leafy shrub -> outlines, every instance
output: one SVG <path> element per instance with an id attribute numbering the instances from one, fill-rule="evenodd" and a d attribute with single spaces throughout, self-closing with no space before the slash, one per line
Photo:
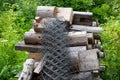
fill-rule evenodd
<path id="1" fill-rule="evenodd" d="M 93 12 L 95 16 L 95 18 L 97 18 L 101 21 L 99 22 L 106 23 L 103 21 L 106 21 L 105 18 L 108 17 L 108 12 L 110 8 L 111 7 L 107 4 L 103 4 L 100 6 L 98 6 L 92 9 Z"/>
<path id="2" fill-rule="evenodd" d="M 103 80 L 120 80 L 120 73 L 119 75 L 120 71 L 120 63 L 119 65 L 120 57 L 119 59 L 120 53 L 120 45 L 119 47 L 120 43 L 120 17 L 116 18 L 112 17 L 108 19 L 108 22 L 101 26 L 105 26 L 102 28 L 104 29 L 101 35 L 103 43 L 103 45 L 106 55 L 105 59 L 102 61 L 106 66 L 106 70 L 103 74 L 102 77 L 103 75 Z"/>

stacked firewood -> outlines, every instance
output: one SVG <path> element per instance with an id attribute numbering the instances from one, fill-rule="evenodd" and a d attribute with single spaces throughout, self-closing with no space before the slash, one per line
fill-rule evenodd
<path id="1" fill-rule="evenodd" d="M 73 9 L 71 8 L 66 8 L 51 6 L 38 6 L 35 19 L 34 18 L 33 24 L 33 28 L 31 29 L 27 32 L 25 32 L 24 39 L 24 41 L 22 42 L 17 43 L 15 47 L 17 51 L 18 50 L 29 51 L 29 56 L 25 63 L 24 64 L 23 69 L 21 73 L 18 77 L 19 77 L 19 80 L 42 80 L 41 76 L 41 72 L 43 68 L 44 64 L 45 54 L 44 55 L 41 51 L 42 49 L 42 45 L 45 41 L 42 39 L 44 35 L 42 34 L 45 28 L 46 24 L 47 18 L 57 18 L 61 20 L 62 21 L 66 22 L 67 26 L 67 28 L 66 26 L 67 31 L 63 33 L 67 33 L 68 35 L 69 44 L 67 46 L 68 51 L 69 49 L 69 54 L 68 54 L 70 65 L 69 63 L 71 80 L 99 80 L 100 78 L 99 73 L 103 71 L 105 67 L 100 64 L 100 59 L 104 57 L 103 49 L 102 46 L 102 42 L 100 36 L 102 29 L 102 28 L 98 26 L 98 21 L 94 21 L 92 20 L 93 14 L 90 12 L 81 12 L 73 11 Z M 56 79 L 47 79 L 50 80 L 58 80 Z"/>

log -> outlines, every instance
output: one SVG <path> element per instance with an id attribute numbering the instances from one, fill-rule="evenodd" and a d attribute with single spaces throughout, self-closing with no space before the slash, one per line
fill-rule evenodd
<path id="1" fill-rule="evenodd" d="M 72 80 L 93 80 L 91 72 L 84 72 L 80 73 L 72 74 Z"/>
<path id="2" fill-rule="evenodd" d="M 84 30 L 83 32 L 70 32 L 68 33 L 69 41 L 70 41 L 69 44 L 71 46 L 87 46 L 88 45 L 88 41 L 87 34 Z"/>
<path id="3" fill-rule="evenodd" d="M 91 71 L 91 72 L 95 70 L 99 70 L 99 61 L 97 55 L 97 53 L 98 49 L 91 49 L 93 50 L 81 51 L 79 49 L 77 53 L 77 51 L 75 52 L 70 52 L 69 56 L 70 58 L 70 66 L 71 64 L 70 69 L 72 73 L 81 72 Z"/>
<path id="4" fill-rule="evenodd" d="M 51 17 L 55 17 L 56 15 L 56 7 L 54 6 L 39 6 L 37 7 L 36 16 L 42 18 Z"/>
<path id="5" fill-rule="evenodd" d="M 87 33 L 88 43 L 88 49 L 94 49 L 96 47 L 94 46 L 95 44 L 94 40 L 95 42 L 93 33 Z"/>
<path id="6" fill-rule="evenodd" d="M 34 73 L 39 74 L 43 68 L 43 66 L 45 62 L 43 61 L 44 59 L 44 57 L 43 57 L 37 66 L 34 70 Z"/>
<path id="7" fill-rule="evenodd" d="M 79 38 L 82 34 L 84 37 L 86 35 L 88 39 L 88 43 L 91 44 L 95 44 L 94 36 L 93 33 L 86 33 L 86 31 L 70 31 L 72 32 L 68 32 L 68 36 L 72 37 L 73 35 L 74 37 L 79 36 Z M 35 33 L 33 29 L 29 29 L 31 30 L 28 32 L 33 33 L 38 34 L 36 33 Z M 38 32 L 40 32 L 39 30 Z"/>
<path id="8" fill-rule="evenodd" d="M 60 24 L 62 27 L 66 28 L 65 32 L 71 28 L 69 27 L 70 25 L 69 21 L 67 21 L 63 18 L 65 17 L 59 17 L 57 18 L 45 18 L 40 20 L 40 23 L 38 19 L 38 23 L 39 22 L 38 24 L 36 20 L 33 21 L 34 29 L 34 31 L 37 33 L 42 33 L 44 29 L 47 25 L 51 24 L 53 23 L 45 24 L 52 21 L 50 20 L 55 20 L 53 21 L 58 20 L 59 20 L 59 21 L 64 23 Z"/>
<path id="9" fill-rule="evenodd" d="M 101 27 L 93 27 L 80 25 L 72 25 L 71 30 L 74 31 L 86 31 L 92 33 L 96 33 L 94 34 L 98 33 L 101 33 L 102 29 Z"/>
<path id="10" fill-rule="evenodd" d="M 95 41 L 94 43 L 94 37 L 93 33 L 87 33 L 88 43 L 89 44 L 90 44 L 94 45 Z"/>
<path id="11" fill-rule="evenodd" d="M 78 46 L 76 47 L 68 47 L 70 60 L 71 68 L 70 66 L 71 73 L 74 73 L 79 72 L 79 66 L 78 63 L 79 65 L 78 60 L 79 62 L 78 53 L 79 51 L 82 52 L 87 50 L 87 47 L 85 46 Z"/>
<path id="12" fill-rule="evenodd" d="M 90 71 L 94 70 L 99 69 L 99 62 L 97 57 L 97 53 L 98 49 L 94 49 L 85 51 L 86 49 L 84 45 L 83 47 L 81 46 L 79 47 L 68 47 L 68 49 L 70 52 L 70 58 L 71 62 L 70 62 L 72 66 L 71 67 L 72 70 L 70 70 L 74 73 L 75 72 Z M 40 46 L 36 45 L 31 46 L 33 45 L 26 45 L 23 43 L 18 43 L 20 44 L 16 45 L 16 49 L 19 50 L 25 50 L 29 51 L 29 50 L 33 52 L 39 52 L 40 54 L 41 50 L 41 46 L 39 45 Z M 79 53 L 80 50 L 82 53 Z M 79 54 L 79 58 L 78 56 Z"/>
<path id="13" fill-rule="evenodd" d="M 97 53 L 98 49 L 91 49 L 93 50 L 88 50 L 84 52 L 80 53 L 82 54 L 79 53 L 79 59 L 80 63 L 79 61 L 80 64 L 79 65 L 80 71 L 85 71 L 98 70 L 99 68 L 99 61 L 97 55 Z"/>
<path id="14" fill-rule="evenodd" d="M 27 59 L 23 66 L 23 69 L 21 74 L 20 75 L 19 79 L 17 80 L 30 80 L 31 79 L 34 67 L 35 60 L 33 59 Z"/>
<path id="15" fill-rule="evenodd" d="M 72 54 L 73 53 L 74 55 L 74 52 L 85 51 L 87 50 L 87 47 L 85 46 L 76 46 L 74 47 L 68 47 L 69 52 Z"/>
<path id="16" fill-rule="evenodd" d="M 68 46 L 87 46 L 88 45 L 88 41 L 87 34 L 84 30 L 83 32 L 69 32 L 68 35 L 69 38 L 67 39 L 70 41 Z M 24 39 L 25 43 L 26 44 L 30 44 L 34 45 L 39 44 L 41 44 L 45 41 L 42 41 L 42 34 L 33 32 L 26 32 L 25 35 Z"/>
<path id="17" fill-rule="evenodd" d="M 57 18 L 61 17 L 65 17 L 63 18 L 71 24 L 72 24 L 73 9 L 71 8 L 69 8 L 57 7 L 57 12 L 56 16 Z"/>
<path id="18" fill-rule="evenodd" d="M 94 45 L 88 44 L 88 50 L 93 49 L 94 49 Z"/>
<path id="19" fill-rule="evenodd" d="M 34 69 L 37 67 L 40 61 L 36 61 L 34 65 Z M 42 60 L 42 59 L 41 58 L 41 60 Z"/>
<path id="20" fill-rule="evenodd" d="M 99 77 L 101 76 L 94 77 L 96 76 L 92 76 L 94 75 L 90 72 L 84 72 L 80 73 L 72 74 L 72 80 L 103 80 Z"/>
<path id="21" fill-rule="evenodd" d="M 42 47 L 41 45 L 29 45 L 24 43 L 24 41 L 20 42 L 18 42 L 15 46 L 16 51 L 17 50 L 26 51 L 34 53 L 38 53 L 43 54 L 41 53 Z M 68 51 L 69 49 L 71 53 L 71 50 L 73 53 L 73 51 L 86 50 L 88 48 L 85 46 L 78 46 L 76 47 L 68 47 Z"/>
<path id="22" fill-rule="evenodd" d="M 90 44 L 94 44 L 95 43 L 94 38 L 94 37 L 93 33 L 86 33 L 86 31 L 70 31 L 72 32 L 68 32 L 68 36 L 70 33 L 71 36 L 69 37 L 73 36 L 77 36 L 80 37 L 81 35 L 85 36 L 86 35 L 88 39 L 88 43 Z M 29 32 L 31 33 L 35 33 L 34 29 L 30 29 Z M 38 32 L 39 32 L 39 31 L 38 30 Z"/>
<path id="23" fill-rule="evenodd" d="M 42 19 L 43 18 L 37 17 L 35 17 L 35 23 L 40 23 Z"/>
<path id="24" fill-rule="evenodd" d="M 45 19 L 36 19 L 36 21 L 35 19 L 33 23 L 34 27 L 34 31 L 37 33 L 42 33 L 43 29 L 44 31 L 45 25 L 44 26 L 45 22 Z"/>
<path id="25" fill-rule="evenodd" d="M 23 40 L 22 42 L 18 42 L 15 46 L 16 51 L 17 50 L 26 51 L 34 53 L 41 53 L 42 47 L 41 45 L 26 45 Z"/>
<path id="26" fill-rule="evenodd" d="M 89 45 L 90 44 L 94 44 L 94 38 L 93 33 L 86 33 L 86 31 L 79 31 L 75 32 L 77 31 L 73 31 L 71 32 L 70 33 L 69 31 L 68 36 L 72 38 L 73 37 L 77 37 L 75 38 L 79 37 L 83 37 L 87 36 L 88 40 Z M 28 32 L 24 33 L 27 34 L 25 33 L 30 34 L 28 33 L 33 34 L 34 34 L 35 37 L 35 34 L 37 34 L 36 37 L 38 35 L 42 37 L 41 35 L 43 34 L 39 35 L 40 33 L 35 33 L 33 29 L 29 29 L 31 30 Z M 25 37 L 26 39 L 26 36 L 30 36 L 29 35 L 25 35 Z M 32 36 L 31 35 L 31 37 L 32 37 Z M 31 44 L 32 44 L 32 43 L 31 42 Z"/>
<path id="27" fill-rule="evenodd" d="M 24 37 L 25 44 L 35 44 L 33 45 L 38 44 L 42 44 L 43 43 L 42 39 L 42 35 L 38 33 L 32 32 L 33 33 L 29 32 L 25 32 Z"/>
<path id="28" fill-rule="evenodd" d="M 73 24 L 78 25 L 83 25 L 92 26 L 92 19 L 93 13 L 89 12 L 82 12 L 74 11 L 73 14 L 74 14 L 73 17 Z"/>

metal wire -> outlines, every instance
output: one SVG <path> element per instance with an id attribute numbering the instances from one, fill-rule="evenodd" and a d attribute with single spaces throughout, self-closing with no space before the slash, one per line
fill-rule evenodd
<path id="1" fill-rule="evenodd" d="M 65 28 L 69 25 L 62 19 L 52 18 L 46 18 L 44 28 L 45 26 L 45 28 L 42 34 L 43 34 L 43 39 L 44 43 L 42 44 L 43 48 L 42 53 L 45 54 L 45 58 L 44 59 L 45 63 L 43 67 L 43 69 L 41 73 L 42 77 L 43 80 L 68 80 L 72 79 L 70 77 L 69 62 L 68 55 L 69 53 L 66 47 L 68 44 L 69 43 L 68 39 L 67 35 L 68 37 L 67 32 L 65 35 L 64 31 L 65 32 L 67 28 Z"/>

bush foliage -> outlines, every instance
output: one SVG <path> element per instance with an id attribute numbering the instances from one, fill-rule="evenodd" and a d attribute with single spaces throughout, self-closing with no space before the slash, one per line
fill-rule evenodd
<path id="1" fill-rule="evenodd" d="M 120 42 L 120 17 L 114 18 L 116 17 L 113 17 L 109 18 L 108 22 L 101 26 L 104 26 L 104 29 L 101 35 L 103 43 L 104 43 L 103 46 L 105 50 L 106 57 L 105 58 L 102 62 L 103 63 L 106 65 L 106 71 L 103 73 L 102 78 L 103 76 L 103 80 L 120 80 L 120 76 L 119 71 L 120 73 L 120 67 L 119 69 L 120 65 L 119 63 L 120 59 L 119 57 L 120 55 L 120 44 L 119 46 Z"/>
<path id="2" fill-rule="evenodd" d="M 94 20 L 96 19 L 100 20 L 98 21 L 102 24 L 101 26 L 103 27 L 103 31 L 101 35 L 103 43 L 104 50 L 106 54 L 106 58 L 101 62 L 106 65 L 106 71 L 102 74 L 103 80 L 120 80 L 120 74 L 119 76 L 120 68 L 119 59 L 120 53 L 120 49 L 119 51 L 120 45 L 119 47 L 120 41 L 120 14 L 119 16 L 120 10 L 120 0 L 0 0 L 0 80 L 17 80 L 13 78 L 18 72 L 20 72 L 23 63 L 27 57 L 27 52 L 23 52 L 17 51 L 14 49 L 15 45 L 18 41 L 23 40 L 23 35 L 25 31 L 29 30 L 32 26 L 32 20 L 35 16 L 35 12 L 38 5 L 42 5 L 47 6 L 45 5 L 51 6 L 70 7 L 71 7 L 76 11 L 90 11 L 94 13 Z"/>

